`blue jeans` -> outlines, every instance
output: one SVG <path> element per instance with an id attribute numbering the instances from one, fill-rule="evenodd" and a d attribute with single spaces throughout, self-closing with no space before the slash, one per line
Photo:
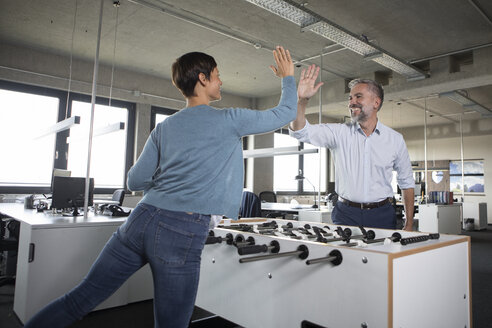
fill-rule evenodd
<path id="1" fill-rule="evenodd" d="M 394 207 L 389 203 L 377 208 L 369 209 L 362 209 L 350 206 L 339 201 L 336 203 L 331 216 L 334 224 L 369 227 L 375 228 L 396 229 L 396 216 Z"/>
<path id="2" fill-rule="evenodd" d="M 154 285 L 154 314 L 156 327 L 187 327 L 192 314 L 198 286 L 201 255 L 209 229 L 210 215 L 191 214 L 160 209 L 150 205 L 139 203 L 125 223 L 113 234 L 81 283 L 69 292 L 49 304 L 26 323 L 25 327 L 66 327 L 88 313 L 117 290 L 130 276 L 148 262 L 152 270 Z"/>

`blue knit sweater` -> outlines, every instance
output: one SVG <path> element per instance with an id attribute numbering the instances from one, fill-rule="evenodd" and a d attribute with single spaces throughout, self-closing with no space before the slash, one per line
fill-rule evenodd
<path id="1" fill-rule="evenodd" d="M 278 106 L 264 111 L 236 108 L 218 109 L 205 105 L 185 108 L 159 124 L 151 133 L 139 158 L 128 174 L 127 186 L 132 191 L 143 190 L 144 195 L 141 201 L 159 208 L 170 210 L 206 214 L 224 215 L 230 218 L 237 218 L 243 189 L 243 170 L 242 137 L 247 135 L 270 132 L 286 125 L 296 117 L 297 109 L 297 101 L 295 77 L 289 76 L 282 79 L 282 94 Z"/>

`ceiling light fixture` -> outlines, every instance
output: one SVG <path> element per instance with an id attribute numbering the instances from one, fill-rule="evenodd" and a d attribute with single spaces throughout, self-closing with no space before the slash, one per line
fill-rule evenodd
<path id="1" fill-rule="evenodd" d="M 67 118 L 64 120 L 60 121 L 46 129 L 40 132 L 36 139 L 39 138 L 55 133 L 61 132 L 66 130 L 69 129 L 77 124 L 80 124 L 80 116 L 74 116 Z"/>
<path id="2" fill-rule="evenodd" d="M 439 98 L 446 97 L 452 100 L 461 105 L 465 109 L 472 110 L 479 113 L 484 117 L 492 117 L 492 110 L 485 107 L 474 100 L 468 97 L 457 91 L 452 91 L 448 92 L 440 93 Z"/>
<path id="3" fill-rule="evenodd" d="M 94 137 L 100 136 L 116 132 L 121 131 L 125 129 L 125 123 L 123 122 L 118 122 L 110 124 L 94 129 L 93 136 Z M 85 138 L 79 136 L 78 138 L 74 138 L 70 136 L 68 137 L 67 138 L 67 143 L 69 143 L 86 140 L 85 139 Z M 79 118 L 79 115 L 74 117 Z"/>
<path id="4" fill-rule="evenodd" d="M 73 24 L 72 30 L 71 45 L 70 56 L 69 73 L 69 77 L 68 81 L 66 102 L 65 115 L 64 120 L 60 121 L 56 123 L 52 126 L 48 128 L 43 130 L 36 138 L 40 138 L 51 134 L 61 132 L 69 129 L 77 124 L 80 124 L 80 116 L 68 117 L 68 112 L 70 97 L 72 77 L 73 50 L 74 42 L 74 36 L 76 24 L 77 11 L 78 5 L 77 0 L 75 2 L 75 8 Z"/>
<path id="5" fill-rule="evenodd" d="M 369 60 L 371 60 L 404 76 L 409 80 L 417 80 L 426 78 L 427 74 L 415 67 L 392 55 L 377 46 L 372 44 L 365 39 L 352 33 L 301 5 L 291 0 L 244 0 L 273 13 L 300 26 L 302 31 L 309 30 L 319 35 L 345 47 Z"/>
<path id="6" fill-rule="evenodd" d="M 299 150 L 298 146 L 294 146 L 290 147 L 265 148 L 249 150 L 243 150 L 243 158 L 260 158 L 277 156 L 286 155 L 296 155 L 314 153 L 318 152 L 318 148 L 310 149 L 305 149 Z"/>
<path id="7" fill-rule="evenodd" d="M 116 13 L 115 25 L 114 30 L 115 30 L 114 34 L 113 51 L 112 63 L 111 74 L 110 88 L 109 99 L 109 107 L 111 107 L 112 93 L 114 77 L 115 56 L 116 52 L 117 37 L 118 23 L 119 12 L 120 2 L 118 1 L 113 1 L 113 5 L 115 9 Z"/>

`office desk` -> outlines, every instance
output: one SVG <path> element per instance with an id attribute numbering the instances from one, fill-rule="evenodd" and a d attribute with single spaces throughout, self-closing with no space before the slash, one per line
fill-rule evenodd
<path id="1" fill-rule="evenodd" d="M 326 207 L 322 206 L 321 209 L 315 209 L 310 205 L 295 205 L 288 203 L 274 203 L 262 202 L 261 207 L 262 211 L 271 211 L 285 213 L 293 213 L 298 214 L 298 219 L 304 221 L 331 223 L 332 223 L 331 216 L 331 210 Z"/>
<path id="2" fill-rule="evenodd" d="M 305 210 L 312 209 L 312 205 L 295 205 L 288 203 L 276 203 L 262 202 L 261 205 L 261 209 L 264 210 L 272 211 L 285 212 L 297 213 L 301 210 Z"/>
<path id="3" fill-rule="evenodd" d="M 99 213 L 99 209 L 101 205 L 119 205 L 119 201 L 114 201 L 110 199 L 94 199 L 93 202 L 94 211 L 97 213 Z"/>
<path id="4" fill-rule="evenodd" d="M 35 210 L 24 209 L 23 204 L 0 203 L 0 212 L 21 222 L 14 301 L 14 311 L 23 324 L 38 311 L 52 300 L 62 295 L 77 285 L 86 274 L 109 238 L 126 219 L 126 217 L 111 217 L 90 213 L 88 218 L 55 216 L 45 213 L 39 213 Z M 149 266 L 147 265 L 137 272 L 110 297 L 95 309 L 101 309 L 123 305 L 134 302 L 153 298 L 153 282 Z"/>

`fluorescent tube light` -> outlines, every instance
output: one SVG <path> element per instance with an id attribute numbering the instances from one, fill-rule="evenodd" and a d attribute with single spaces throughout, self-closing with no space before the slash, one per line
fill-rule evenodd
<path id="1" fill-rule="evenodd" d="M 313 148 L 315 149 L 307 149 L 299 150 L 297 146 L 290 147 L 267 148 L 248 150 L 243 150 L 243 158 L 256 158 L 269 157 L 287 155 L 293 155 L 298 154 L 296 155 L 304 154 L 317 153 L 319 149 Z"/>
<path id="2" fill-rule="evenodd" d="M 66 119 L 57 123 L 54 125 L 42 131 L 38 137 L 36 138 L 40 138 L 53 133 L 56 133 L 70 129 L 72 127 L 77 124 L 80 124 L 80 116 L 74 116 Z"/>
<path id="3" fill-rule="evenodd" d="M 111 124 L 95 129 L 93 133 L 93 137 L 104 135 L 115 132 L 126 129 L 125 128 L 125 123 L 123 122 L 119 122 Z M 76 141 L 86 139 L 80 137 L 76 138 L 68 137 L 67 140 L 68 143 Z"/>

